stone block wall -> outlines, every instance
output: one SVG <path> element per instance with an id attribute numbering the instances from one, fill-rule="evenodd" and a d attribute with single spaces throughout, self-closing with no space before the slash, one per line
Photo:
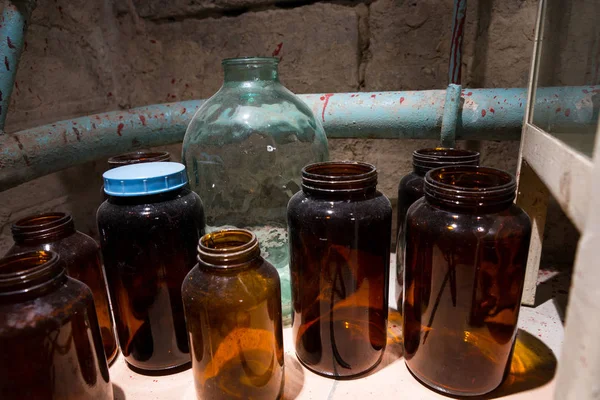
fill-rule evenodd
<path id="1" fill-rule="evenodd" d="M 39 1 L 32 18 L 7 120 L 7 131 L 13 131 L 83 115 L 150 104 L 208 97 L 218 89 L 222 80 L 221 59 L 238 56 L 277 56 L 281 58 L 280 71 L 283 83 L 295 93 L 435 89 L 446 88 L 452 17 L 452 0 L 69 0 Z M 463 84 L 467 87 L 522 87 L 526 85 L 532 51 L 537 0 L 471 0 L 468 7 L 463 52 Z M 95 236 L 95 209 L 100 201 L 101 174 L 106 167 L 106 160 L 101 160 L 37 179 L 0 194 L 0 255 L 10 246 L 10 223 L 31 213 L 53 210 L 66 210 L 74 215 L 78 229 Z M 374 163 L 380 171 L 380 188 L 395 204 L 397 183 L 411 168 L 411 154 L 414 149 L 436 145 L 436 141 L 398 140 L 360 140 L 338 139 L 330 141 L 331 158 L 360 160 Z M 481 149 L 483 164 L 515 171 L 518 142 L 478 142 L 459 145 Z M 167 146 L 177 160 L 180 156 L 180 145 Z M 550 220 L 565 229 L 564 216 Z"/>

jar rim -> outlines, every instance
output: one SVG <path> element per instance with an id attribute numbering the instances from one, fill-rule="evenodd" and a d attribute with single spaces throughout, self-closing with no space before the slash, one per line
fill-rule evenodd
<path id="1" fill-rule="evenodd" d="M 165 151 L 136 151 L 117 155 L 108 159 L 108 164 L 115 167 L 125 165 L 137 163 L 148 162 L 170 161 L 170 153 Z"/>
<path id="2" fill-rule="evenodd" d="M 275 57 L 262 57 L 251 56 L 247 57 L 242 57 L 226 58 L 222 60 L 222 66 L 239 65 L 249 65 L 247 64 L 256 65 L 278 65 L 280 60 Z"/>
<path id="3" fill-rule="evenodd" d="M 63 212 L 48 212 L 44 213 L 31 215 L 18 220 L 11 226 L 11 232 L 15 241 L 18 242 L 31 239 L 34 240 L 44 239 L 54 235 L 58 235 L 66 233 L 70 234 L 75 231 L 74 222 L 70 214 Z"/>
<path id="4" fill-rule="evenodd" d="M 303 189 L 310 191 L 339 192 L 355 192 L 375 188 L 377 183 L 377 170 L 375 166 L 368 163 L 353 161 L 330 161 L 310 164 L 304 167 L 301 172 Z"/>
<path id="5" fill-rule="evenodd" d="M 513 203 L 516 193 L 516 180 L 513 175 L 503 170 L 487 167 L 467 165 L 441 167 L 430 170 L 425 177 L 425 195 L 427 199 L 453 207 L 491 207 L 506 206 Z"/>
<path id="6" fill-rule="evenodd" d="M 415 150 L 412 155 L 413 166 L 424 173 L 431 169 L 453 165 L 479 165 L 480 153 L 476 151 L 462 149 L 446 148 L 439 147 L 437 148 L 427 148 Z"/>
<path id="7" fill-rule="evenodd" d="M 51 282 L 65 274 L 65 269 L 60 263 L 60 257 L 57 253 L 52 251 L 39 250 L 19 253 L 0 259 L 0 296 L 28 293 L 45 286 Z"/>
<path id="8" fill-rule="evenodd" d="M 230 228 L 216 231 L 206 234 L 200 238 L 197 249 L 199 262 L 212 267 L 223 268 L 231 268 L 260 256 L 260 250 L 258 240 L 254 233 L 245 229 Z"/>

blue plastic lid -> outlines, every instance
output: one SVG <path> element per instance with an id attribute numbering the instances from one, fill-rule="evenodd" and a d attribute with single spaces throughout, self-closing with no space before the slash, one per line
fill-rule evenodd
<path id="1" fill-rule="evenodd" d="M 183 187 L 187 182 L 187 178 L 184 165 L 176 162 L 150 162 L 123 166 L 106 171 L 103 175 L 104 181 L 104 189 L 105 193 L 111 196 L 128 197 L 149 195 L 167 192 Z"/>

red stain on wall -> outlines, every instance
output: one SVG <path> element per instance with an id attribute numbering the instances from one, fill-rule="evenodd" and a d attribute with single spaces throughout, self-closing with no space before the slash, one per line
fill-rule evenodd
<path id="1" fill-rule="evenodd" d="M 273 57 L 275 57 L 279 55 L 282 49 L 283 43 L 282 41 L 281 43 L 279 43 L 275 49 L 272 54 Z"/>
<path id="2" fill-rule="evenodd" d="M 122 123 L 120 123 L 117 128 L 117 133 L 120 137 L 121 136 L 123 135 L 121 133 L 124 127 L 124 124 Z"/>
<path id="3" fill-rule="evenodd" d="M 324 103 L 322 111 L 322 119 L 323 123 L 325 121 L 325 117 L 324 117 L 327 105 L 330 97 L 333 96 L 333 93 L 328 93 L 330 94 L 325 94 L 325 95 L 320 97 L 320 100 L 324 101 Z"/>

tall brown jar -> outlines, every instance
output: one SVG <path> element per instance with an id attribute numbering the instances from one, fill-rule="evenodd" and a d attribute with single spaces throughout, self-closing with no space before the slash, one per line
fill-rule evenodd
<path id="1" fill-rule="evenodd" d="M 15 244 L 9 250 L 8 255 L 27 251 L 40 250 L 53 251 L 58 253 L 66 268 L 68 275 L 86 284 L 92 291 L 105 352 L 109 363 L 116 357 L 118 350 L 113 321 L 111 312 L 104 271 L 101 259 L 99 246 L 92 238 L 76 230 L 73 219 L 69 214 L 60 212 L 51 212 L 38 215 L 30 216 L 17 221 L 11 228 Z"/>
<path id="2" fill-rule="evenodd" d="M 288 217 L 293 308 L 293 332 L 297 357 L 306 367 L 320 374 L 333 377 L 351 377 L 365 372 L 375 367 L 380 361 L 386 345 L 388 306 L 388 284 L 392 212 L 389 200 L 376 190 L 377 174 L 375 167 L 369 164 L 353 162 L 330 162 L 307 165 L 302 172 L 302 190 L 291 199 L 288 206 Z"/>
<path id="3" fill-rule="evenodd" d="M 82 400 L 92 399 L 113 400 L 113 393 L 91 291 L 86 285 L 67 276 L 62 262 L 57 253 L 49 251 L 36 251 L 16 254 L 0 260 L 0 399 L 6 400 L 41 399 Z"/>
<path id="4" fill-rule="evenodd" d="M 120 347 L 127 363 L 135 368 L 146 370 L 166 370 L 189 364 L 190 358 L 181 292 L 182 281 L 195 264 L 197 242 L 204 233 L 204 213 L 200 198 L 188 189 L 185 168 L 182 164 L 169 162 L 156 162 L 123 166 L 104 172 L 104 185 L 108 198 L 98 209 L 97 219 L 101 240 L 101 245 Z"/>
<path id="5" fill-rule="evenodd" d="M 395 290 L 397 309 L 401 312 L 402 306 L 403 281 L 402 280 L 404 265 L 403 255 L 404 251 L 402 247 L 403 241 L 403 233 L 402 229 L 404 224 L 407 212 L 411 205 L 424 196 L 424 179 L 427 172 L 433 169 L 447 166 L 470 165 L 479 166 L 480 153 L 475 151 L 446 148 L 424 148 L 426 149 L 415 150 L 412 155 L 413 165 L 413 171 L 401 179 L 398 188 L 398 196 L 396 238 L 396 273 Z"/>
<path id="6" fill-rule="evenodd" d="M 206 235 L 201 239 L 198 248 L 198 263 L 187 276 L 182 286 L 182 293 L 188 330 L 194 378 L 198 399 L 242 399 L 271 400 L 281 398 L 283 389 L 284 365 L 282 330 L 282 317 L 280 280 L 276 269 L 261 257 L 258 240 L 251 231 L 232 229 L 214 232 Z"/>
<path id="7" fill-rule="evenodd" d="M 480 395 L 490 392 L 500 384 L 511 357 L 517 331 L 517 324 L 531 231 L 529 216 L 513 203 L 516 187 L 515 179 L 508 173 L 495 169 L 470 166 L 437 168 L 427 173 L 425 180 L 425 197 L 414 203 L 407 215 L 405 237 L 405 291 L 403 305 L 403 333 L 406 364 L 415 376 L 430 387 L 455 395 Z"/>

